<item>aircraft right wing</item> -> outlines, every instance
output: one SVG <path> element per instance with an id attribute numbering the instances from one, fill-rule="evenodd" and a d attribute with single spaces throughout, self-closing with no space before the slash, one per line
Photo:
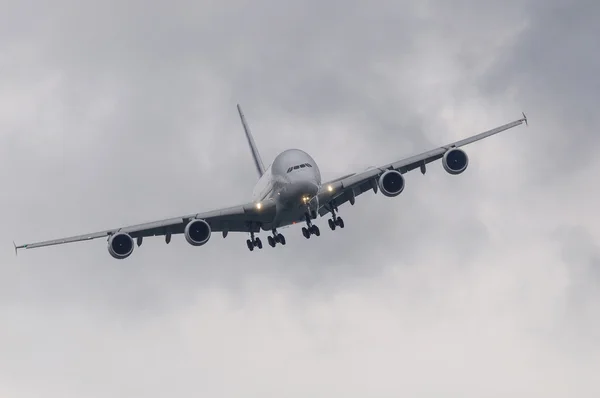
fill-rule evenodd
<path id="1" fill-rule="evenodd" d="M 396 196 L 404 187 L 404 180 L 401 175 L 418 168 L 425 174 L 427 164 L 443 158 L 453 150 L 457 156 L 464 156 L 463 162 L 466 162 L 463 169 L 452 174 L 458 174 L 465 170 L 468 160 L 463 151 L 458 148 L 483 139 L 527 122 L 527 118 L 524 113 L 522 118 L 498 127 L 452 143 L 379 167 L 374 167 L 362 172 L 335 179 L 323 184 L 318 196 L 320 205 L 319 215 L 323 216 L 339 206 L 347 202 L 354 204 L 356 196 L 371 190 L 377 192 L 381 185 L 381 177 L 386 173 L 397 180 L 389 179 L 390 183 L 401 188 L 397 193 L 389 196 Z M 455 161 L 460 162 L 461 158 L 455 158 Z"/>
<path id="2" fill-rule="evenodd" d="M 123 237 L 120 241 L 108 244 L 115 252 L 110 254 L 117 258 L 126 258 L 133 249 L 133 239 L 137 239 L 138 246 L 142 244 L 143 237 L 160 236 L 165 236 L 168 244 L 172 235 L 184 233 L 187 226 L 193 221 L 199 221 L 196 225 L 196 240 L 195 245 L 205 244 L 212 232 L 223 232 L 224 237 L 229 232 L 259 232 L 261 223 L 269 222 L 273 219 L 275 212 L 275 205 L 273 201 L 268 200 L 258 203 L 251 203 L 200 213 L 191 214 L 183 216 L 135 225 L 122 227 L 86 234 L 51 240 L 20 245 L 15 245 L 15 251 L 22 249 L 29 249 L 90 240 L 101 238 L 115 239 L 119 236 Z"/>

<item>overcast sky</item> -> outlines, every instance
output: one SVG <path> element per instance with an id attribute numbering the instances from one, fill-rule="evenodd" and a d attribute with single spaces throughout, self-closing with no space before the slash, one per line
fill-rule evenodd
<path id="1" fill-rule="evenodd" d="M 2 224 L 0 241 L 0 396 L 15 398 L 170 396 L 245 397 L 443 397 L 597 397 L 600 393 L 600 224 L 598 174 L 600 79 L 600 3 L 592 0 L 427 1 L 230 1 L 225 5 L 216 1 L 0 1 L 0 161 Z M 315 158 L 325 179 L 392 161 L 516 120 L 525 110 L 531 123 L 469 146 L 470 168 L 460 176 L 447 175 L 438 161 L 425 174 L 409 173 L 405 192 L 395 199 L 367 193 L 340 210 L 347 228 L 333 232 L 320 219 L 321 237 L 304 240 L 299 226 L 283 230 L 289 244 L 249 253 L 245 234 L 214 235 L 207 245 L 193 248 L 179 235 L 167 246 L 161 238 L 148 239 L 124 262 L 110 257 L 104 240 L 26 251 L 15 257 L 12 244 L 57 238 L 248 202 L 257 177 L 234 105 L 241 103 L 265 163 L 289 146 L 304 149 Z"/>

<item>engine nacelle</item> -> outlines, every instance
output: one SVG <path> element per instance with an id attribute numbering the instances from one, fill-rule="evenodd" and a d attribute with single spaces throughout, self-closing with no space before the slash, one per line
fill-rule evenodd
<path id="1" fill-rule="evenodd" d="M 394 197 L 400 194 L 404 190 L 405 184 L 405 180 L 402 174 L 395 170 L 388 170 L 381 175 L 378 181 L 378 185 L 383 195 L 387 197 Z"/>
<path id="2" fill-rule="evenodd" d="M 201 246 L 208 242 L 210 238 L 211 234 L 211 229 L 209 225 L 206 221 L 199 219 L 194 219 L 187 224 L 185 228 L 184 234 L 186 239 L 188 243 L 194 246 Z"/>
<path id="3" fill-rule="evenodd" d="M 108 241 L 108 249 L 109 253 L 113 258 L 118 259 L 124 259 L 128 257 L 132 254 L 134 247 L 134 240 L 129 234 L 125 233 L 118 232 L 110 237 Z"/>
<path id="4" fill-rule="evenodd" d="M 445 153 L 443 157 L 442 162 L 445 171 L 452 175 L 456 175 L 461 173 L 465 171 L 467 167 L 469 162 L 467 154 L 461 149 L 453 148 Z"/>

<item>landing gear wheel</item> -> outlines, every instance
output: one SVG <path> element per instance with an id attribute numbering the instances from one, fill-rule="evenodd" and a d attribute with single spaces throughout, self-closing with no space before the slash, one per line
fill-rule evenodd
<path id="1" fill-rule="evenodd" d="M 254 243 L 257 248 L 258 246 L 258 249 L 262 249 L 263 245 L 262 247 L 262 241 L 258 237 L 256 238 Z"/>
<path id="2" fill-rule="evenodd" d="M 335 222 L 331 219 L 329 219 L 328 222 L 329 226 L 331 230 L 335 230 L 336 226 Z"/>
<path id="3" fill-rule="evenodd" d="M 337 224 L 340 228 L 344 228 L 344 222 L 342 218 L 341 217 L 337 217 L 336 222 L 335 220 L 335 224 Z"/>
<path id="4" fill-rule="evenodd" d="M 278 234 L 277 237 L 277 241 L 283 245 L 287 244 L 286 243 L 285 237 L 281 234 Z"/>
<path id="5" fill-rule="evenodd" d="M 247 241 L 247 246 L 250 251 L 253 251 L 254 250 L 254 246 L 253 242 L 249 239 Z"/>
<path id="6" fill-rule="evenodd" d="M 311 231 L 310 233 L 309 231 L 306 227 L 302 227 L 302 232 L 303 236 L 307 239 L 309 239 L 311 235 Z"/>
<path id="7" fill-rule="evenodd" d="M 310 233 L 316 235 L 317 237 L 320 236 L 320 232 L 319 228 L 315 225 L 312 225 L 310 228 Z"/>
<path id="8" fill-rule="evenodd" d="M 275 239 L 272 236 L 268 236 L 268 243 L 271 247 L 275 247 L 276 243 Z"/>

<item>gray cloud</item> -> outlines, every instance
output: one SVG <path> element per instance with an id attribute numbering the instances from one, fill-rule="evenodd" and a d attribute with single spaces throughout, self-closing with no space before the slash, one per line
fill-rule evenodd
<path id="1" fill-rule="evenodd" d="M 598 34 L 598 28 L 593 22 L 599 13 L 594 2 L 582 1 L 574 5 L 560 2 L 549 3 L 542 7 L 532 1 L 526 8 L 531 12 L 524 32 L 514 46 L 499 57 L 499 61 L 482 81 L 482 87 L 493 93 L 505 91 L 507 86 L 516 86 L 520 97 L 530 105 L 531 114 L 539 115 L 536 122 L 541 130 L 555 132 L 539 143 L 540 160 L 535 167 L 546 176 L 570 170 L 588 167 L 598 145 L 597 134 L 593 134 L 600 124 L 595 105 L 600 99 L 598 80 L 590 78 L 598 71 L 600 60 L 595 56 L 600 50 L 600 43 L 588 39 Z"/>
<path id="2" fill-rule="evenodd" d="M 442 393 L 464 396 L 571 396 L 598 395 L 598 267 L 597 176 L 596 102 L 596 3 L 580 2 L 566 6 L 530 1 L 487 4 L 465 1 L 451 3 L 235 2 L 223 8 L 214 3 L 59 2 L 50 7 L 35 1 L 6 4 L 0 17 L 0 151 L 4 217 L 0 275 L 0 393 L 12 396 L 158 396 L 195 393 L 215 396 L 316 395 L 438 396 Z M 408 190 L 395 200 L 367 193 L 355 205 L 340 209 L 348 227 L 332 234 L 323 224 L 323 236 L 306 242 L 297 228 L 287 228 L 288 246 L 248 254 L 243 235 L 217 236 L 199 250 L 176 238 L 168 247 L 160 238 L 149 239 L 125 262 L 112 261 L 102 241 L 28 251 L 15 258 L 9 243 L 58 237 L 236 204 L 247 200 L 256 179 L 234 106 L 241 103 L 266 162 L 291 145 L 314 155 L 326 178 L 380 164 L 502 124 L 528 111 L 531 123 L 469 147 L 470 170 L 459 177 L 448 176 L 437 163 L 425 175 L 407 174 Z"/>

